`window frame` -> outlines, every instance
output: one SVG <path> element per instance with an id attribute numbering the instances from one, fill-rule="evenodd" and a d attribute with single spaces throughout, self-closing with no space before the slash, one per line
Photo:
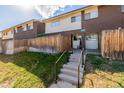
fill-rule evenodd
<path id="1" fill-rule="evenodd" d="M 56 22 L 52 22 L 51 25 L 52 27 L 56 27 L 60 26 L 60 21 L 54 21 Z"/>
<path id="2" fill-rule="evenodd" d="M 33 26 L 29 24 L 26 24 L 26 30 L 32 30 L 33 28 Z"/>
<path id="3" fill-rule="evenodd" d="M 85 15 L 84 13 L 84 18 L 85 20 L 89 20 L 90 18 L 90 13 L 86 13 Z M 88 15 L 88 17 L 85 16 Z"/>
<path id="4" fill-rule="evenodd" d="M 22 26 L 18 26 L 17 29 L 18 32 L 24 31 L 24 27 Z M 21 29 L 22 30 L 19 29 L 20 27 Z"/>
<path id="5" fill-rule="evenodd" d="M 124 5 L 121 5 L 121 12 L 123 12 L 124 14 Z"/>
<path id="6" fill-rule="evenodd" d="M 71 23 L 77 22 L 81 22 L 81 15 L 77 15 L 79 16 L 75 16 L 71 17 Z M 79 19 L 80 19 L 80 20 L 79 21 Z"/>
<path id="7" fill-rule="evenodd" d="M 85 14 L 84 15 L 84 20 L 86 20 L 93 19 L 98 17 L 98 11 L 92 11 L 90 12 L 89 12 Z M 89 18 L 86 18 L 86 15 L 89 14 Z"/>

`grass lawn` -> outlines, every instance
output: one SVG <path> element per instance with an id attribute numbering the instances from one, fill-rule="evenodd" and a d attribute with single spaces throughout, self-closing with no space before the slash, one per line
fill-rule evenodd
<path id="1" fill-rule="evenodd" d="M 53 70 L 55 61 L 59 58 L 61 54 L 51 55 L 41 53 L 27 52 L 22 52 L 24 53 L 20 53 L 12 55 L 0 55 L 0 87 L 6 87 L 23 88 L 40 88 L 47 87 L 52 83 L 53 75 Z M 58 66 L 58 73 L 63 63 L 67 62 L 67 57 L 65 57 L 70 55 L 67 52 L 62 58 Z"/>
<path id="2" fill-rule="evenodd" d="M 112 61 L 105 59 L 100 56 L 90 55 L 88 55 L 87 58 L 86 68 L 85 68 L 86 70 L 84 78 L 84 82 L 85 81 L 83 85 L 82 86 L 82 87 L 87 88 L 113 88 L 124 87 L 124 62 L 120 61 Z"/>

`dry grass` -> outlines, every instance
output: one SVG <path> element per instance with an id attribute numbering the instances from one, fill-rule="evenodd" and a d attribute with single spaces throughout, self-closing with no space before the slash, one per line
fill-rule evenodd
<path id="1" fill-rule="evenodd" d="M 85 78 L 84 76 L 85 81 L 83 85 L 82 86 L 82 87 L 89 88 L 115 88 L 122 87 L 120 88 L 124 87 L 124 63 L 120 61 L 111 61 L 101 58 L 103 57 L 97 57 L 93 55 L 89 55 L 91 56 L 88 56 L 88 61 L 86 65 L 86 69 Z M 96 61 L 96 59 L 98 63 L 101 60 L 104 61 L 99 63 L 101 64 L 96 64 L 96 62 L 90 62 L 92 61 Z M 100 60 L 98 59 L 100 58 Z"/>
<path id="2" fill-rule="evenodd" d="M 12 55 L 0 55 L 0 87 L 4 87 L 4 88 L 8 87 L 19 88 L 42 88 L 47 87 L 52 83 L 53 79 L 53 72 L 54 64 L 61 54 L 52 55 L 40 53 L 26 52 L 21 53 Z M 65 62 L 67 62 L 66 60 L 66 56 L 70 55 L 67 52 L 62 58 L 60 61 L 58 66 L 57 67 L 58 74 L 60 69 Z"/>

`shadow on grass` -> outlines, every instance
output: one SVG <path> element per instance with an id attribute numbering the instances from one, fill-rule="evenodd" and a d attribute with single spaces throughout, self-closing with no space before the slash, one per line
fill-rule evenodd
<path id="1" fill-rule="evenodd" d="M 92 87 L 94 87 L 96 86 L 94 85 L 99 83 L 99 81 L 98 79 L 97 82 L 93 82 L 95 81 L 93 80 L 99 77 L 100 77 L 100 80 L 105 79 L 103 80 L 107 80 L 103 82 L 104 85 L 106 81 L 107 84 L 108 81 L 118 84 L 118 86 L 112 85 L 110 83 L 111 86 L 116 87 L 122 87 L 123 89 L 124 85 L 124 78 L 123 80 L 124 74 L 124 62 L 120 61 L 112 61 L 111 59 L 111 61 L 107 59 L 100 57 L 102 56 L 91 55 L 87 55 L 87 59 L 86 68 L 85 67 L 86 71 L 85 76 L 88 76 L 89 74 L 89 77 L 87 77 L 88 80 L 91 81 Z M 86 81 L 86 77 L 85 80 Z M 100 82 L 101 84 L 101 80 Z"/>
<path id="2" fill-rule="evenodd" d="M 0 55 L 0 61 L 7 63 L 5 62 L 11 62 L 18 66 L 25 68 L 27 71 L 35 75 L 41 79 L 47 88 L 53 81 L 53 77 L 54 77 L 53 73 L 54 69 L 54 65 L 56 61 L 60 56 L 62 54 L 55 54 L 53 55 L 40 53 L 30 52 L 24 52 L 20 53 L 12 55 Z M 69 55 L 69 53 L 66 53 L 62 58 L 57 67 L 57 71 L 59 71 L 56 73 L 59 73 L 60 69 L 61 68 L 63 64 L 67 62 L 67 58 Z"/>

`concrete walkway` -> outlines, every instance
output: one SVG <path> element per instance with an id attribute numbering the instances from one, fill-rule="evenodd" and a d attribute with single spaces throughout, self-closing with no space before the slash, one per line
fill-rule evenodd
<path id="1" fill-rule="evenodd" d="M 80 58 L 81 54 L 81 50 L 76 50 L 73 52 L 74 53 L 70 55 L 69 62 L 66 64 L 64 64 L 62 70 L 61 68 L 61 73 L 57 76 L 59 77 L 57 81 L 57 84 L 53 84 L 49 87 L 52 88 L 76 88 L 78 84 L 78 67 L 80 62 L 82 58 Z M 82 84 L 83 73 L 84 67 L 82 69 L 82 66 L 80 66 L 80 84 Z"/>

